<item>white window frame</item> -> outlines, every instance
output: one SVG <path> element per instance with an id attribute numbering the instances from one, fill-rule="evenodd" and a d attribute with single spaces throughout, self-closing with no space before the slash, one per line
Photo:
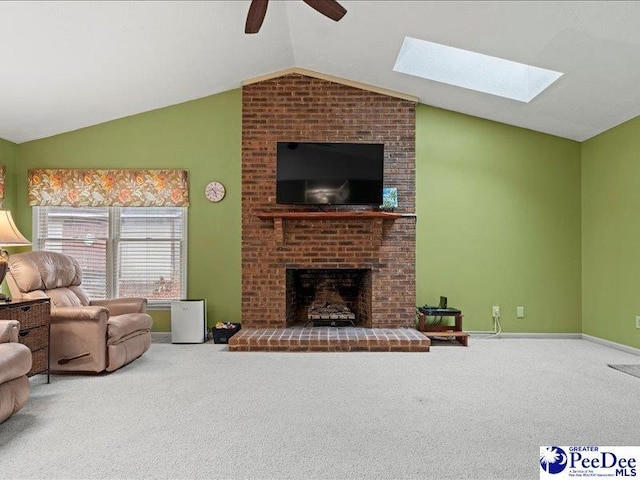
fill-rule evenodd
<path id="1" fill-rule="evenodd" d="M 112 298 L 116 295 L 118 280 L 116 272 L 117 266 L 115 259 L 120 238 L 120 220 L 123 207 L 98 207 L 108 209 L 108 237 L 106 241 L 105 261 L 107 268 L 105 273 L 106 289 L 106 298 Z M 187 251 L 188 243 L 188 207 L 169 207 L 181 210 L 183 223 L 183 232 L 180 242 L 180 298 L 148 299 L 148 309 L 153 310 L 165 310 L 169 308 L 172 301 L 187 297 L 188 255 Z M 39 220 L 43 209 L 57 208 L 34 206 L 32 216 L 33 250 L 41 250 L 47 238 L 41 238 Z M 142 209 L 146 207 L 135 207 Z"/>

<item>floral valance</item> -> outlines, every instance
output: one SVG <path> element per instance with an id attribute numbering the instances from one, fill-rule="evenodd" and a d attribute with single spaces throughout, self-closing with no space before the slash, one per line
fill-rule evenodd
<path id="1" fill-rule="evenodd" d="M 187 170 L 161 169 L 110 169 L 106 170 L 88 169 L 30 169 L 28 173 L 28 198 L 30 206 L 70 206 L 79 207 L 116 206 L 139 207 L 189 206 L 189 187 Z"/>

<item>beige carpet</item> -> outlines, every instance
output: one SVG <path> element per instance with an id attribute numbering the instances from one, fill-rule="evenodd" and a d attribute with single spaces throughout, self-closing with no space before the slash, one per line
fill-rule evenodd
<path id="1" fill-rule="evenodd" d="M 637 364 L 639 357 L 582 340 L 472 339 L 468 348 L 451 346 L 435 347 L 428 353 L 230 353 L 225 345 L 203 344 L 188 345 L 154 344 L 142 358 L 107 376 L 53 376 L 49 385 L 39 376 L 32 378 L 31 398 L 23 409 L 0 425 L 0 479 L 247 479 L 539 479 L 539 447 L 547 445 L 638 445 L 640 381 L 609 368 L 607 364 Z"/>

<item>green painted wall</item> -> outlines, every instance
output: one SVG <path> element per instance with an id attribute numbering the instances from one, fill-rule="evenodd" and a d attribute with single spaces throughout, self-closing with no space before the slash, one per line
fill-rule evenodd
<path id="1" fill-rule="evenodd" d="M 241 176 L 241 90 L 238 89 L 197 100 L 117 120 L 48 138 L 19 145 L 19 161 L 16 168 L 17 188 L 17 220 L 24 234 L 31 238 L 31 208 L 27 204 L 26 182 L 28 169 L 38 167 L 75 168 L 187 168 L 190 173 L 190 193 L 188 255 L 188 298 L 206 298 L 208 302 L 208 324 L 213 324 L 218 321 L 236 321 L 240 320 L 241 236 L 240 182 Z M 204 198 L 204 186 L 212 180 L 220 180 L 226 187 L 228 193 L 222 202 L 214 204 Z M 170 317 L 168 312 L 152 311 L 155 331 L 170 331 Z"/>
<path id="2" fill-rule="evenodd" d="M 9 141 L 0 138 L 0 164 L 5 165 L 6 166 L 5 189 L 5 198 L 2 204 L 2 208 L 5 209 L 13 210 L 16 196 L 15 191 L 16 182 L 15 181 L 16 162 L 19 149 L 18 145 Z"/>
<path id="3" fill-rule="evenodd" d="M 582 148 L 582 191 L 583 297 L 583 333 L 640 348 L 640 329 L 635 329 L 635 317 L 640 314 L 640 294 L 639 290 L 640 252 L 638 241 L 640 237 L 640 222 L 637 217 L 640 206 L 640 116 L 583 143 Z"/>
<path id="4" fill-rule="evenodd" d="M 417 111 L 417 209 L 418 219 L 417 298 L 420 303 L 435 303 L 440 295 L 448 295 L 451 304 L 464 310 L 467 330 L 492 330 L 491 305 L 501 305 L 504 330 L 523 332 L 580 332 L 581 305 L 580 198 L 580 144 L 571 141 L 418 104 Z M 24 234 L 31 235 L 31 210 L 26 201 L 26 178 L 29 167 L 78 168 L 169 167 L 190 169 L 192 205 L 189 210 L 189 298 L 208 298 L 210 325 L 216 321 L 240 319 L 241 227 L 241 90 L 236 90 L 20 145 L 15 169 L 16 217 Z M 203 194 L 205 184 L 216 178 L 227 186 L 227 198 L 217 205 L 206 201 Z M 169 331 L 169 315 L 165 312 L 153 312 L 156 330 Z M 525 319 L 515 319 L 515 306 L 525 306 Z"/>
<path id="5" fill-rule="evenodd" d="M 463 309 L 466 330 L 493 330 L 491 306 L 500 305 L 503 332 L 581 332 L 580 143 L 423 105 L 418 105 L 417 112 L 416 167 L 417 171 L 417 303 L 437 304 L 440 295 L 448 296 L 450 305 Z M 516 306 L 525 306 L 525 318 L 516 319 Z"/>

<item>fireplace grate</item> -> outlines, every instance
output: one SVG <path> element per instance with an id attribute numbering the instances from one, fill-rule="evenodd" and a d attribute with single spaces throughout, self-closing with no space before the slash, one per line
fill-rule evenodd
<path id="1" fill-rule="evenodd" d="M 354 321 L 350 319 L 322 319 L 316 318 L 318 319 L 310 319 L 305 326 L 306 327 L 311 324 L 315 327 L 355 327 Z"/>

